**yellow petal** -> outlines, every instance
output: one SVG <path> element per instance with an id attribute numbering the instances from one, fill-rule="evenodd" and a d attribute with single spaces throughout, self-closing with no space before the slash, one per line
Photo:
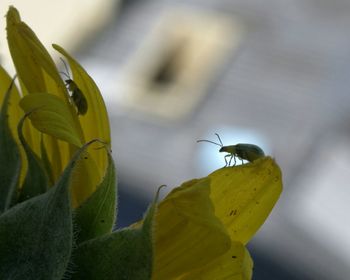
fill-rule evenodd
<path id="1" fill-rule="evenodd" d="M 109 124 L 104 104 L 95 84 L 94 92 L 98 100 L 91 100 L 91 108 L 97 103 L 102 101 L 103 107 L 98 105 L 96 110 L 90 109 L 94 113 L 84 122 L 80 122 L 65 86 L 50 55 L 32 30 L 21 20 L 18 12 L 14 7 L 10 7 L 7 16 L 7 31 L 9 47 L 23 92 L 29 95 L 36 95 L 40 92 L 48 93 L 56 98 L 44 97 L 52 100 L 42 108 L 38 109 L 44 101 L 40 100 L 38 96 L 32 98 L 26 105 L 28 110 L 37 109 L 30 116 L 37 129 L 54 137 L 44 137 L 44 148 L 49 157 L 55 180 L 61 173 L 63 168 L 78 147 L 87 140 L 95 138 L 110 142 Z M 105 153 L 93 150 L 75 174 L 80 177 L 72 183 L 73 196 L 72 200 L 78 203 L 87 198 L 96 188 L 106 170 L 107 158 Z M 27 139 L 35 151 L 39 154 L 41 137 L 35 129 L 31 129 Z M 88 76 L 83 69 L 79 69 L 79 74 L 84 73 Z M 60 103 L 57 108 L 52 107 L 54 103 Z M 57 140 L 57 138 L 66 141 L 72 145 Z M 100 133 L 100 127 L 107 128 Z M 88 88 L 92 88 L 90 79 Z M 83 81 L 88 80 L 85 76 Z M 83 130 L 88 131 L 83 134 Z"/>
<path id="2" fill-rule="evenodd" d="M 66 105 L 60 98 L 50 94 L 43 93 L 29 94 L 21 99 L 20 105 L 25 112 L 32 112 L 29 116 L 35 128 L 42 132 L 68 142 L 78 147 L 79 147 L 83 144 L 80 140 L 79 133 L 76 129 L 71 115 Z"/>
<path id="3" fill-rule="evenodd" d="M 17 131 L 17 125 L 21 117 L 22 113 L 19 107 L 18 106 L 20 100 L 20 96 L 16 86 L 15 83 L 12 88 L 12 92 L 10 96 L 8 111 L 9 118 L 8 119 L 10 128 L 12 132 L 13 136 L 16 140 L 17 143 L 20 143 L 18 138 Z M 0 105 L 2 104 L 5 94 L 9 88 L 10 85 L 12 81 L 12 79 L 4 69 L 0 66 Z"/>
<path id="4" fill-rule="evenodd" d="M 180 187 L 173 190 L 159 205 L 156 218 L 155 233 L 155 253 L 153 274 L 152 279 L 172 279 L 172 277 L 177 277 L 194 269 L 202 266 L 223 254 L 230 248 L 231 242 L 224 227 L 214 214 L 214 209 L 209 197 L 210 193 L 210 180 L 207 178 L 199 180 L 193 180 L 185 183 Z"/>
<path id="5" fill-rule="evenodd" d="M 27 92 L 48 92 L 46 77 L 44 75 L 45 72 L 54 79 L 57 85 L 57 90 L 48 91 L 51 93 L 59 95 L 67 100 L 68 104 L 68 95 L 64 94 L 65 90 L 65 87 L 60 77 L 53 61 L 49 54 L 35 34 L 25 23 L 21 21 L 18 11 L 13 7 L 11 6 L 7 14 L 7 35 L 10 52 L 18 74 L 19 78 L 23 83 Z"/>
<path id="6" fill-rule="evenodd" d="M 88 107 L 87 113 L 79 118 L 80 123 L 83 128 L 84 138 L 89 141 L 96 138 L 104 140 L 109 146 L 111 142 L 109 120 L 105 104 L 98 88 L 93 80 L 75 59 L 70 56 L 63 48 L 57 45 L 53 45 L 54 48 L 63 55 L 68 60 L 73 76 L 73 80 L 84 95 L 87 101 Z M 97 165 L 102 175 L 105 172 L 107 164 L 107 158 L 105 153 L 96 153 L 92 151 L 91 155 L 96 161 Z"/>
<path id="7" fill-rule="evenodd" d="M 23 41 L 25 40 L 22 35 L 23 31 L 21 30 L 23 26 L 18 12 L 15 8 L 11 6 L 7 14 L 7 35 L 9 47 L 10 52 L 18 74 L 21 78 L 29 91 L 35 91 L 37 92 L 45 90 L 45 86 L 40 67 L 36 64 L 34 62 L 31 56 L 31 52 L 28 47 Z"/>
<path id="8" fill-rule="evenodd" d="M 241 241 L 244 245 L 248 242 L 264 222 L 267 217 L 280 196 L 282 189 L 282 177 L 280 169 L 273 159 L 269 157 L 264 157 L 248 164 L 232 167 L 222 168 L 209 175 L 211 179 L 211 198 L 215 207 L 215 214 L 221 221 L 229 232 L 232 240 Z"/>
<path id="9" fill-rule="evenodd" d="M 74 208 L 78 206 L 94 193 L 98 185 L 102 179 L 106 171 L 103 173 L 98 172 L 99 169 L 91 155 L 93 153 L 105 153 L 105 149 L 101 149 L 101 144 L 94 144 L 94 147 L 89 147 L 84 156 L 84 160 L 79 162 L 76 166 L 71 179 L 72 198 L 73 206 Z"/>
<path id="10" fill-rule="evenodd" d="M 69 161 L 70 158 L 67 152 L 69 150 L 68 146 L 69 144 L 65 142 L 59 141 L 54 137 L 50 135 L 45 134 L 41 134 L 43 142 L 42 144 L 40 154 L 41 152 L 41 157 L 47 156 L 50 165 L 52 178 L 51 178 L 53 182 L 56 182 L 59 177 L 61 176 L 63 168 L 66 166 L 61 163 L 63 162 L 65 163 Z M 63 145 L 66 145 L 66 147 L 62 148 Z M 50 147 L 49 149 L 46 147 Z"/>
<path id="11" fill-rule="evenodd" d="M 180 280 L 194 280 L 192 279 L 201 280 L 250 280 L 252 277 L 253 262 L 248 251 L 242 243 L 238 242 L 232 242 L 231 249 L 223 255 L 219 257 L 212 262 L 183 276 L 178 278 Z"/>
<path id="12" fill-rule="evenodd" d="M 18 137 L 17 130 L 17 126 L 23 114 L 22 111 L 18 105 L 20 100 L 19 91 L 14 83 L 12 90 L 9 100 L 8 113 L 8 121 L 10 129 L 14 138 L 16 142 L 20 148 L 21 162 L 21 167 L 20 182 L 23 182 L 27 169 L 27 165 L 26 156 Z M 12 79 L 6 71 L 0 66 L 0 105 L 2 104 L 4 96 L 8 89 L 11 83 Z"/>
<path id="13" fill-rule="evenodd" d="M 75 126 L 74 130 L 79 133 L 79 142 L 84 142 L 79 122 L 74 109 L 70 102 L 68 93 L 55 65 L 48 52 L 32 30 L 22 21 L 18 12 L 15 8 L 11 6 L 7 14 L 7 33 L 9 49 L 13 60 L 22 89 L 22 93 L 28 94 L 42 92 L 53 94 L 60 97 L 66 105 L 68 109 Z M 57 167 L 60 165 L 54 164 L 53 161 L 61 161 L 63 165 L 67 164 L 74 150 L 70 149 L 68 145 L 58 142 L 54 138 L 49 141 L 45 140 L 45 146 L 50 157 L 58 146 L 60 150 L 59 159 L 57 157 L 57 153 L 54 159 L 51 158 L 51 163 Z M 28 144 L 30 144 L 35 152 L 39 154 L 40 150 L 40 142 L 41 136 L 37 131 L 26 124 L 24 130 Z M 57 174 L 61 174 L 62 170 L 54 170 L 57 178 Z"/>

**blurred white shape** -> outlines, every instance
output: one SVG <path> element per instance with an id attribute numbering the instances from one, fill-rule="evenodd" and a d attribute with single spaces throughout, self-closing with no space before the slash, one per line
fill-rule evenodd
<path id="1" fill-rule="evenodd" d="M 124 79 L 120 84 L 122 88 L 118 91 L 125 95 L 121 104 L 142 113 L 142 119 L 144 114 L 169 119 L 177 119 L 182 118 L 192 111 L 204 95 L 209 83 L 218 74 L 217 70 L 227 59 L 238 46 L 241 39 L 242 28 L 232 17 L 221 13 L 192 9 L 188 7 L 170 9 L 160 15 L 134 55 L 130 58 L 130 62 L 125 68 L 122 75 Z"/>
<path id="2" fill-rule="evenodd" d="M 271 151 L 266 138 L 261 134 L 255 130 L 246 128 L 229 126 L 220 126 L 216 129 L 211 129 L 204 135 L 202 139 L 213 141 L 219 143 L 217 136 L 213 133 L 218 133 L 222 141 L 224 146 L 234 145 L 239 143 L 252 144 L 256 145 L 263 149 L 266 155 L 270 155 Z M 200 142 L 198 145 L 198 151 L 197 155 L 198 167 L 200 175 L 204 175 L 224 166 L 225 164 L 224 156 L 227 153 L 220 153 L 219 151 L 220 147 L 216 145 L 209 143 L 204 142 Z M 237 165 L 241 164 L 241 160 L 237 159 L 235 164 Z M 234 163 L 232 161 L 231 165 Z"/>
<path id="3" fill-rule="evenodd" d="M 4 0 L 0 2 L 0 9 L 3 13 L 0 17 L 0 43 L 1 65 L 9 71 L 14 71 L 6 41 L 6 20 L 5 15 L 10 5 L 15 6 L 19 12 L 23 21 L 27 23 L 33 30 L 50 53 L 56 53 L 51 46 L 52 43 L 57 43 L 69 51 L 74 49 L 83 41 L 100 29 L 116 12 L 118 0 L 95 0 L 91 1 L 77 0 L 67 0 L 55 1 L 35 0 L 31 1 L 23 0 Z"/>

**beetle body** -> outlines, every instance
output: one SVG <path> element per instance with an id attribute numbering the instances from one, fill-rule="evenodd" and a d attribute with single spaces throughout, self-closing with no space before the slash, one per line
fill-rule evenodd
<path id="1" fill-rule="evenodd" d="M 63 72 L 59 72 L 62 73 L 67 78 L 65 81 L 67 87 L 69 92 L 71 93 L 71 97 L 72 103 L 76 106 L 78 115 L 84 115 L 87 113 L 88 107 L 87 99 L 83 93 L 74 81 L 70 78 L 68 68 L 65 62 L 62 58 L 60 58 L 64 65 L 65 69 L 67 73 Z"/>
<path id="2" fill-rule="evenodd" d="M 68 89 L 71 93 L 71 97 L 73 102 L 77 109 L 78 115 L 85 115 L 87 112 L 88 106 L 87 101 L 83 93 L 82 92 L 73 80 L 69 79 L 66 79 L 65 81 L 68 87 Z"/>
<path id="3" fill-rule="evenodd" d="M 248 160 L 246 161 L 252 162 L 255 160 L 265 156 L 265 155 L 262 149 L 256 145 L 252 144 L 247 144 L 241 143 L 234 145 L 224 146 L 221 140 L 219 135 L 216 133 L 215 134 L 218 138 L 220 143 L 218 143 L 208 140 L 199 140 L 196 142 L 208 142 L 217 145 L 221 147 L 219 151 L 220 152 L 224 152 L 228 153 L 228 154 L 224 156 L 225 161 L 226 165 L 224 166 L 230 166 L 232 159 L 234 159 L 234 166 L 236 163 L 236 157 L 238 157 L 243 163 L 243 160 Z"/>
<path id="4" fill-rule="evenodd" d="M 231 155 L 232 155 L 236 156 L 242 160 L 246 160 L 250 162 L 262 157 L 265 156 L 265 155 L 262 149 L 256 145 L 252 144 L 247 144 L 239 143 L 239 144 L 227 146 L 224 146 L 220 148 L 219 152 L 225 152 Z"/>

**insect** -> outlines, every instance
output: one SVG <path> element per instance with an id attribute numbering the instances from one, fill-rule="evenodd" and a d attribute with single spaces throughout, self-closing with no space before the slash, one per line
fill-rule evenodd
<path id="1" fill-rule="evenodd" d="M 242 162 L 243 163 L 243 160 L 248 160 L 246 161 L 252 162 L 257 159 L 265 156 L 265 155 L 262 149 L 256 145 L 250 144 L 244 144 L 240 143 L 235 145 L 224 146 L 218 133 L 215 133 L 219 141 L 219 143 L 213 142 L 215 141 L 205 140 L 199 140 L 196 142 L 208 142 L 217 145 L 221 147 L 219 151 L 220 152 L 224 152 L 228 153 L 228 154 L 224 156 L 225 162 L 225 167 L 231 165 L 232 158 L 233 160 L 234 158 L 234 165 L 236 165 L 236 157 L 238 157 Z M 229 160 L 226 159 L 229 158 Z"/>
<path id="2" fill-rule="evenodd" d="M 64 72 L 59 72 L 68 78 L 65 81 L 68 89 L 71 94 L 71 97 L 72 101 L 76 107 L 78 115 L 84 115 L 87 113 L 88 107 L 87 100 L 83 93 L 79 88 L 76 83 L 72 80 L 68 74 L 66 74 L 69 73 L 67 66 L 65 62 L 62 58 L 60 58 L 62 61 L 65 67 L 66 73 Z"/>

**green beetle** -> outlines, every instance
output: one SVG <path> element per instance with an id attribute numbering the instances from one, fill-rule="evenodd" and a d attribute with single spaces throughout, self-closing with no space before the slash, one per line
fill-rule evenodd
<path id="1" fill-rule="evenodd" d="M 87 99 L 86 98 L 82 91 L 81 91 L 77 85 L 70 77 L 67 73 L 68 73 L 69 73 L 67 66 L 64 60 L 61 58 L 62 61 L 65 67 L 67 74 L 66 72 L 59 72 L 68 78 L 64 80 L 68 89 L 71 94 L 71 98 L 74 105 L 76 106 L 78 115 L 84 115 L 87 113 L 88 107 Z"/>
<path id="2" fill-rule="evenodd" d="M 243 160 L 248 160 L 246 161 L 252 162 L 255 160 L 265 156 L 264 152 L 261 148 L 256 145 L 252 144 L 247 144 L 241 143 L 234 145 L 224 146 L 218 133 L 215 133 L 220 143 L 217 143 L 213 141 L 207 140 L 199 140 L 196 142 L 208 142 L 217 145 L 221 147 L 219 151 L 220 152 L 224 152 L 228 153 L 228 154 L 224 156 L 225 162 L 225 167 L 231 165 L 232 158 L 233 160 L 234 158 L 234 165 L 236 165 L 236 157 L 238 157 L 242 162 L 243 163 Z M 229 160 L 226 159 L 229 158 Z"/>

